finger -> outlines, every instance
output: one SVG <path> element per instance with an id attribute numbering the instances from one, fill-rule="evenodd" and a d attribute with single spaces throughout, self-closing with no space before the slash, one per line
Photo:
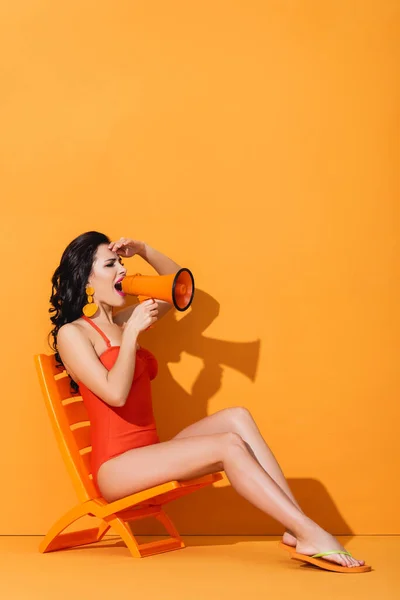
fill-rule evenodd
<path id="1" fill-rule="evenodd" d="M 158 316 L 156 315 L 159 313 L 150 313 L 147 315 L 146 316 L 147 319 L 151 319 Z"/>

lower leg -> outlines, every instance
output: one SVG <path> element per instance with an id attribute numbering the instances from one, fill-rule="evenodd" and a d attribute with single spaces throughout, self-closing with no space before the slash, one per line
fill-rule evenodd
<path id="1" fill-rule="evenodd" d="M 250 454 L 244 444 L 237 443 L 230 446 L 223 461 L 224 470 L 230 482 L 237 492 L 263 511 L 270 515 L 299 537 L 306 537 L 307 528 L 313 523 L 292 501 L 280 487 Z"/>
<path id="2" fill-rule="evenodd" d="M 240 443 L 240 437 L 238 436 L 235 444 L 230 444 L 222 461 L 225 473 L 235 490 L 254 505 L 284 525 L 297 539 L 296 547 L 298 552 L 310 555 L 320 552 L 335 550 L 339 551 L 344 550 L 343 546 L 331 535 L 320 527 L 304 514 L 291 500 L 280 487 L 251 455 L 248 451 L 244 443 Z M 328 555 L 326 559 L 344 566 L 358 566 L 364 562 L 337 553 Z"/>
<path id="3" fill-rule="evenodd" d="M 249 451 L 261 466 L 286 494 L 300 511 L 303 512 L 292 492 L 277 460 L 261 434 L 256 423 L 249 412 L 245 418 L 238 419 L 237 423 L 235 423 L 235 432 L 239 434 L 245 442 Z"/>
<path id="4" fill-rule="evenodd" d="M 272 452 L 263 439 L 262 438 L 263 445 L 262 450 L 257 457 L 253 449 L 254 445 L 252 446 L 247 442 L 245 442 L 247 449 L 252 456 L 260 465 L 264 469 L 286 494 L 287 496 L 300 511 L 303 512 L 301 508 L 289 487 L 286 479 L 283 474 L 279 465 Z M 284 531 L 282 542 L 291 546 L 295 546 L 297 541 L 294 533 L 287 527 L 285 533 Z"/>
<path id="5" fill-rule="evenodd" d="M 239 418 L 235 424 L 235 431 L 240 434 L 252 456 L 279 486 L 285 493 L 299 510 L 303 512 L 300 506 L 291 490 L 279 464 L 272 451 L 265 441 L 256 423 L 249 412 L 246 410 L 246 414 Z M 288 544 L 294 546 L 296 545 L 296 538 L 293 532 L 289 528 L 284 534 L 283 541 Z"/>

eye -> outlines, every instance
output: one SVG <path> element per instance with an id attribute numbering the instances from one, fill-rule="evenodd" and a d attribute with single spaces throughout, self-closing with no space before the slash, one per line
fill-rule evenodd
<path id="1" fill-rule="evenodd" d="M 105 266 L 108 267 L 114 267 L 115 263 L 115 260 L 114 262 L 106 264 Z M 120 259 L 119 263 L 123 266 L 124 266 L 124 264 Z"/>

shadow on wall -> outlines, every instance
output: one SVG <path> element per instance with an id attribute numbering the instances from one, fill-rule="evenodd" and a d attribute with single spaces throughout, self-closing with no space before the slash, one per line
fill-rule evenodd
<path id="1" fill-rule="evenodd" d="M 153 399 L 156 422 L 161 441 L 166 441 L 190 424 L 208 415 L 208 401 L 221 389 L 223 368 L 227 366 L 239 371 L 254 382 L 256 376 L 260 349 L 260 340 L 248 342 L 231 342 L 208 337 L 203 333 L 219 314 L 219 303 L 204 291 L 197 289 L 191 309 L 178 320 L 175 313 L 171 312 L 153 328 L 146 332 L 143 345 L 153 351 L 159 362 L 159 375 L 153 382 Z M 190 535 L 211 533 L 217 535 L 280 535 L 283 531 L 282 525 L 245 500 L 230 485 L 223 487 L 209 487 L 168 504 L 166 510 L 182 534 Z M 311 479 L 288 479 L 289 484 L 305 513 L 323 527 L 338 535 L 352 533 L 348 525 L 342 518 L 324 486 L 318 481 Z M 189 393 L 174 380 L 167 365 L 180 361 L 182 351 L 203 360 L 203 366 Z M 153 519 L 133 523 L 134 532 L 138 534 L 164 534 L 163 527 Z"/>
<path id="2" fill-rule="evenodd" d="M 197 289 L 191 310 L 185 313 L 180 319 L 176 319 L 176 313 L 172 311 L 150 330 L 146 332 L 143 344 L 153 351 L 159 362 L 159 375 L 153 382 L 153 402 L 158 431 L 162 441 L 168 440 L 188 425 L 208 415 L 208 401 L 220 390 L 222 383 L 223 367 L 227 366 L 240 372 L 254 382 L 259 358 L 260 340 L 252 342 L 231 342 L 207 337 L 203 333 L 219 314 L 219 303 L 204 291 Z M 174 380 L 168 368 L 168 363 L 179 363 L 183 351 L 202 360 L 203 366 L 189 394 Z"/>

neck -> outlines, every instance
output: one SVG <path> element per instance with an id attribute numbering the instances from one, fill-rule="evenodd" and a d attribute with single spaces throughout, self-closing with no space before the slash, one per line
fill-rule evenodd
<path id="1" fill-rule="evenodd" d="M 109 305 L 100 303 L 99 305 L 99 309 L 96 314 L 95 319 L 96 321 L 100 321 L 101 323 L 114 324 L 113 319 L 113 307 Z"/>

